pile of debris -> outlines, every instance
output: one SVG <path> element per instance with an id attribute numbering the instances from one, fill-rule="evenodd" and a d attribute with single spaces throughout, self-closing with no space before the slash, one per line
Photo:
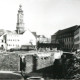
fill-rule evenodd
<path id="1" fill-rule="evenodd" d="M 72 59 L 74 61 L 70 64 L 72 65 L 68 67 L 70 68 L 67 69 L 67 72 L 65 78 L 68 79 L 72 79 L 77 80 L 78 79 L 79 80 L 80 78 L 80 50 L 77 54 L 76 53 Z"/>

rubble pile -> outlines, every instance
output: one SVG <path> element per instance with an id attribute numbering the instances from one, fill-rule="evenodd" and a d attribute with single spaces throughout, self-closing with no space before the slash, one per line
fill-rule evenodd
<path id="1" fill-rule="evenodd" d="M 71 66 L 68 66 L 66 75 L 65 76 L 66 79 L 72 79 L 77 80 L 78 79 L 79 80 L 80 78 L 80 52 L 78 52 L 78 53 L 74 55 L 72 59 L 74 61 L 69 65 Z M 68 62 L 68 64 L 69 64 L 69 63 Z"/>

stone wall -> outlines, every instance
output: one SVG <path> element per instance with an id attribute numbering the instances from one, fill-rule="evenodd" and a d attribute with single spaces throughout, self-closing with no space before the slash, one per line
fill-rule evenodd
<path id="1" fill-rule="evenodd" d="M 52 62 L 51 56 L 39 56 L 41 57 L 38 56 L 36 60 L 36 70 L 37 70 L 48 67 L 52 65 L 53 65 L 53 60 Z"/>
<path id="2" fill-rule="evenodd" d="M 44 57 L 44 55 L 42 56 L 41 57 L 42 54 L 39 55 L 41 56 L 36 56 L 39 54 L 35 54 L 37 55 L 26 55 L 25 58 L 26 67 L 25 68 L 25 72 L 28 73 L 35 71 L 40 69 L 45 68 L 49 66 L 53 65 L 53 62 L 50 55 L 48 56 L 45 55 Z"/>
<path id="3" fill-rule="evenodd" d="M 13 53 L 11 54 L 0 54 L 0 70 L 5 71 L 19 71 L 20 69 L 20 58 L 17 54 Z"/>
<path id="4" fill-rule="evenodd" d="M 25 57 L 25 61 L 26 65 L 25 70 L 26 73 L 29 73 L 33 71 L 33 66 L 34 64 L 33 59 L 33 55 L 26 55 Z"/>

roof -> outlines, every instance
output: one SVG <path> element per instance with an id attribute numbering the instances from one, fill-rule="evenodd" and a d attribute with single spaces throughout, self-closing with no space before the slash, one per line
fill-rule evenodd
<path id="1" fill-rule="evenodd" d="M 38 38 L 42 37 L 43 38 L 47 38 L 43 35 L 37 35 Z"/>
<path id="2" fill-rule="evenodd" d="M 76 31 L 79 27 L 80 29 L 80 24 L 75 30 Z"/>
<path id="3" fill-rule="evenodd" d="M 32 33 L 36 38 L 37 36 L 36 32 L 32 32 Z"/>
<path id="4" fill-rule="evenodd" d="M 13 34 L 15 33 L 9 30 L 0 29 L 0 36 L 4 35 L 5 33 L 8 34 Z"/>
<path id="5" fill-rule="evenodd" d="M 73 32 L 80 26 L 76 25 L 62 30 L 59 30 L 54 34 L 59 35 L 66 33 Z"/>
<path id="6" fill-rule="evenodd" d="M 0 36 L 2 36 L 6 31 L 4 29 L 0 29 Z"/>
<path id="7" fill-rule="evenodd" d="M 5 32 L 0 30 L 0 35 L 1 37 L 4 33 Z"/>

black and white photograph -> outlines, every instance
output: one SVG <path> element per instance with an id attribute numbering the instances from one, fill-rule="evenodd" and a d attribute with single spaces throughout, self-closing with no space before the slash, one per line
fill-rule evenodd
<path id="1" fill-rule="evenodd" d="M 71 80 L 79 80 L 80 78 L 80 0 L 0 0 L 0 80 L 66 80 L 70 79 Z"/>

